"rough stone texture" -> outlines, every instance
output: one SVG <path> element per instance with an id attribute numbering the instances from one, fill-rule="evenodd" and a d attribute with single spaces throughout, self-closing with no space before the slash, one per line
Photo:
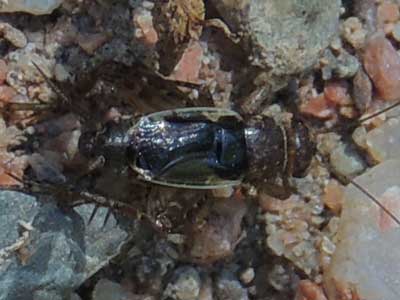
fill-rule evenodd
<path id="1" fill-rule="evenodd" d="M 354 75 L 353 82 L 353 91 L 352 95 L 356 106 L 360 112 L 365 112 L 371 103 L 372 101 L 372 85 L 371 81 L 368 76 L 362 68 L 361 67 L 355 76 Z"/>
<path id="2" fill-rule="evenodd" d="M 295 299 L 298 300 L 327 300 L 326 296 L 325 296 L 323 291 L 322 288 L 313 282 L 309 280 L 301 280 L 298 285 L 297 288 Z"/>
<path id="3" fill-rule="evenodd" d="M 128 236 L 127 232 L 117 225 L 117 221 L 112 214 L 104 227 L 104 220 L 108 211 L 108 208 L 99 208 L 94 219 L 92 221 L 85 229 L 84 241 L 86 246 L 85 248 L 86 264 L 84 272 L 86 278 L 90 277 L 109 262 L 109 260 L 116 256 L 119 252 L 121 246 L 123 245 L 125 240 Z M 92 205 L 84 205 L 74 209 L 82 217 L 84 224 L 88 224 L 90 216 L 95 206 L 91 204 Z"/>
<path id="4" fill-rule="evenodd" d="M 384 300 L 399 300 L 400 291 L 398 283 L 398 271 L 400 267 L 400 251 L 398 246 L 400 242 L 400 235 L 399 228 L 390 217 L 381 210 L 364 194 L 350 184 L 345 191 L 345 200 L 338 235 L 338 244 L 328 271 L 325 275 L 325 286 L 330 299 L 336 299 L 339 294 L 345 292 L 352 292 L 359 295 L 360 299 L 373 300 L 379 299 Z M 364 187 L 392 212 L 400 217 L 400 160 L 388 160 L 355 179 L 357 183 Z"/>
<path id="5" fill-rule="evenodd" d="M 237 279 L 234 278 L 233 275 L 227 272 L 223 272 L 217 279 L 215 284 L 216 300 L 227 300 L 231 299 L 244 300 L 248 300 L 248 296 L 246 290 Z"/>
<path id="6" fill-rule="evenodd" d="M 363 29 L 363 25 L 361 21 L 356 17 L 350 17 L 344 21 L 341 27 L 341 33 L 344 39 L 349 43 L 356 49 L 360 49 L 364 45 L 366 36 L 367 34 L 367 30 Z"/>
<path id="7" fill-rule="evenodd" d="M 123 288 L 120 284 L 111 281 L 106 279 L 102 279 L 97 282 L 92 295 L 93 300 L 132 300 L 154 300 L 153 296 L 141 295 L 136 295 Z"/>
<path id="8" fill-rule="evenodd" d="M 27 40 L 24 34 L 19 30 L 7 23 L 0 23 L 0 34 L 7 40 L 16 47 L 18 48 L 22 48 L 26 46 L 27 42 Z"/>
<path id="9" fill-rule="evenodd" d="M 328 80 L 334 78 L 349 78 L 355 75 L 359 68 L 360 64 L 357 58 L 341 48 L 341 49 L 336 52 L 340 53 L 333 54 L 332 49 L 326 49 L 323 54 L 323 58 L 321 60 L 325 62 L 321 67 L 323 79 Z"/>
<path id="10" fill-rule="evenodd" d="M 0 0 L 0 12 L 24 12 L 36 15 L 50 14 L 56 8 L 62 4 L 62 0 L 8 0 Z"/>
<path id="11" fill-rule="evenodd" d="M 353 176 L 361 173 L 365 168 L 365 164 L 359 154 L 350 147 L 344 144 L 339 144 L 330 154 L 330 162 L 333 168 L 338 174 L 352 177 Z"/>
<path id="12" fill-rule="evenodd" d="M 391 118 L 381 126 L 372 130 L 366 134 L 366 142 L 367 150 L 370 155 L 375 161 L 380 162 L 385 160 L 399 158 L 400 156 L 400 118 Z"/>
<path id="13" fill-rule="evenodd" d="M 6 191 L 0 193 L 0 222 L 2 230 L 0 230 L 0 249 L 4 248 L 15 242 L 19 237 L 17 221 L 31 222 L 39 209 L 38 204 L 33 197 L 32 197 L 14 192 L 10 192 Z M 0 263 L 0 273 L 2 273 L 4 265 Z"/>
<path id="14" fill-rule="evenodd" d="M 169 282 L 164 291 L 162 299 L 187 300 L 197 300 L 200 292 L 201 282 L 200 277 L 198 273 L 195 268 L 189 267 L 183 267 L 176 270 L 174 275 L 170 283 Z"/>
<path id="15" fill-rule="evenodd" d="M 353 3 L 354 6 L 353 11 L 358 18 L 362 21 L 364 25 L 366 30 L 369 34 L 375 31 L 377 26 L 376 16 L 377 14 L 377 8 L 376 1 L 374 0 L 354 0 Z"/>
<path id="16" fill-rule="evenodd" d="M 17 222 L 22 221 L 32 224 L 33 229 L 29 233 L 29 238 L 18 255 L 14 251 L 6 256 L 4 261 L 0 262 L 0 300 L 27 299 L 64 299 L 87 278 L 97 271 L 118 253 L 119 248 L 128 235 L 116 225 L 116 221 L 112 216 L 104 228 L 103 221 L 106 213 L 105 209 L 100 209 L 91 224 L 87 227 L 89 217 L 94 205 L 81 206 L 75 211 L 66 212 L 55 205 L 48 203 L 42 205 L 33 198 L 19 193 L 5 191 L 0 193 L 0 225 L 2 229 L 0 233 L 0 251 L 14 243 L 19 238 Z"/>
<path id="17" fill-rule="evenodd" d="M 365 50 L 363 61 L 366 71 L 371 78 L 380 97 L 384 100 L 395 100 L 400 98 L 400 86 L 398 83 L 400 79 L 400 57 L 392 45 L 389 40 L 387 40 L 383 34 L 377 33 L 368 40 Z"/>
<path id="18" fill-rule="evenodd" d="M 251 45 L 253 64 L 259 65 L 265 68 L 271 69 L 271 73 L 278 76 L 302 72 L 312 66 L 318 58 L 320 51 L 328 46 L 338 27 L 338 22 L 340 5 L 339 1 L 301 0 L 252 1 L 248 0 L 215 0 L 215 5 L 234 31 L 243 31 L 244 42 L 247 46 Z"/>

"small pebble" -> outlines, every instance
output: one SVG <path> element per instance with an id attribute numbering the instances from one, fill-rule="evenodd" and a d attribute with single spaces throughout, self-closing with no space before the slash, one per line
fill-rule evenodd
<path id="1" fill-rule="evenodd" d="M 337 52 L 339 52 L 342 48 L 342 42 L 340 38 L 336 38 L 331 42 L 330 47 L 331 49 Z"/>
<path id="2" fill-rule="evenodd" d="M 378 6 L 377 13 L 377 19 L 378 27 L 382 29 L 386 23 L 391 23 L 396 22 L 399 18 L 400 14 L 399 12 L 399 8 L 397 4 L 388 2 L 385 1 Z"/>
<path id="3" fill-rule="evenodd" d="M 244 201 L 236 199 L 222 199 L 219 201 L 214 201 L 213 207 L 203 212 L 203 219 L 188 226 L 187 245 L 189 256 L 195 262 L 208 264 L 232 255 L 239 240 L 242 232 L 241 227 L 243 218 L 247 211 L 247 207 Z"/>
<path id="4" fill-rule="evenodd" d="M 368 76 L 362 68 L 360 68 L 353 79 L 353 91 L 352 95 L 356 106 L 358 110 L 362 113 L 366 112 L 372 101 L 372 85 L 371 81 Z"/>
<path id="5" fill-rule="evenodd" d="M 247 290 L 242 286 L 238 280 L 234 278 L 235 277 L 228 273 L 224 273 L 218 277 L 215 283 L 216 299 L 227 299 L 244 300 L 248 300 Z"/>
<path id="6" fill-rule="evenodd" d="M 363 61 L 366 71 L 372 80 L 382 100 L 396 100 L 400 98 L 400 87 L 399 83 L 400 79 L 400 57 L 390 42 L 385 37 L 383 34 L 377 33 L 368 40 L 365 50 Z"/>
<path id="7" fill-rule="evenodd" d="M 400 23 L 396 23 L 391 33 L 393 38 L 398 42 L 400 42 Z"/>
<path id="8" fill-rule="evenodd" d="M 0 12 L 24 12 L 36 15 L 50 14 L 53 10 L 60 6 L 63 0 L 1 0 Z"/>
<path id="9" fill-rule="evenodd" d="M 325 94 L 321 94 L 316 97 L 312 98 L 308 101 L 304 103 L 300 106 L 300 109 L 301 113 L 315 117 L 321 119 L 329 119 L 333 117 L 335 113 L 334 109 L 332 108 L 324 95 Z"/>
<path id="10" fill-rule="evenodd" d="M 227 198 L 231 197 L 234 191 L 233 187 L 230 186 L 222 188 L 214 189 L 212 191 L 213 196 L 219 198 Z"/>
<path id="11" fill-rule="evenodd" d="M 389 24 L 385 24 L 383 28 L 383 32 L 384 32 L 386 36 L 390 36 L 392 33 L 394 29 L 395 25 L 394 23 L 387 23 Z"/>
<path id="12" fill-rule="evenodd" d="M 364 162 L 360 156 L 353 150 L 350 147 L 343 144 L 339 144 L 330 154 L 330 162 L 335 171 L 340 175 L 345 175 L 343 176 L 351 177 L 361 173 L 366 167 Z"/>
<path id="13" fill-rule="evenodd" d="M 107 279 L 100 279 L 97 283 L 93 291 L 92 298 L 94 300 L 112 300 L 131 299 L 154 300 L 154 298 L 150 296 L 142 295 L 133 295 L 130 291 L 126 290 L 118 283 L 111 281 Z"/>
<path id="14" fill-rule="evenodd" d="M 343 106 L 345 107 L 340 107 L 339 111 L 340 115 L 348 119 L 352 119 L 357 117 L 358 115 L 358 113 L 354 107 L 350 106 Z"/>
<path id="15" fill-rule="evenodd" d="M 198 273 L 195 268 L 189 267 L 181 267 L 176 270 L 171 281 L 167 285 L 163 293 L 162 299 L 185 300 L 197 300 L 200 293 L 201 281 L 200 277 Z"/>
<path id="16" fill-rule="evenodd" d="M 327 298 L 324 293 L 322 288 L 313 282 L 309 280 L 301 280 L 298 285 L 296 293 L 295 300 L 327 300 Z"/>
<path id="17" fill-rule="evenodd" d="M 367 147 L 366 143 L 366 139 L 367 131 L 365 127 L 364 126 L 360 126 L 355 129 L 352 134 L 352 138 L 356 145 L 363 149 L 364 149 Z"/>
<path id="18" fill-rule="evenodd" d="M 395 159 L 400 157 L 400 118 L 391 118 L 383 124 L 383 125 L 368 132 L 366 138 L 367 151 L 374 161 L 379 162 L 390 159 Z"/>
<path id="19" fill-rule="evenodd" d="M 207 276 L 207 277 L 202 280 L 202 283 L 201 288 L 199 294 L 198 300 L 213 300 L 213 289 L 212 282 L 211 278 Z"/>
<path id="20" fill-rule="evenodd" d="M 93 55 L 96 50 L 100 47 L 102 46 L 110 40 L 110 35 L 106 33 L 95 33 L 97 34 L 84 35 L 80 35 L 77 40 L 77 41 L 79 45 L 87 54 L 92 55 Z"/>
<path id="21" fill-rule="evenodd" d="M 5 81 L 7 77 L 8 67 L 6 62 L 2 59 L 0 59 L 0 84 L 3 84 Z"/>
<path id="22" fill-rule="evenodd" d="M 240 279 L 242 283 L 247 285 L 248 284 L 253 281 L 254 277 L 255 277 L 255 273 L 254 268 L 247 268 L 247 269 L 243 271 L 240 275 Z"/>
<path id="23" fill-rule="evenodd" d="M 0 102 L 9 102 L 15 95 L 16 97 L 17 92 L 12 87 L 5 85 L 1 85 L 0 88 Z"/>
<path id="24" fill-rule="evenodd" d="M 146 45 L 149 46 L 154 46 L 158 41 L 158 36 L 157 32 L 154 27 L 153 22 L 151 11 L 144 9 L 138 9 L 134 10 L 133 18 L 133 22 L 136 28 L 135 33 L 135 37 Z"/>
<path id="25" fill-rule="evenodd" d="M 327 101 L 331 102 L 333 105 L 337 105 L 341 106 L 348 105 L 352 104 L 352 100 L 349 94 L 349 87 L 347 81 L 341 80 L 337 80 L 339 81 L 330 81 L 325 84 L 324 91 L 324 97 L 325 97 Z"/>
<path id="26" fill-rule="evenodd" d="M 199 75 L 201 67 L 203 54 L 203 49 L 200 43 L 196 41 L 191 43 L 185 50 L 180 60 L 172 73 L 169 77 L 174 80 L 178 80 L 183 82 L 198 83 L 200 82 Z"/>
<path id="27" fill-rule="evenodd" d="M 360 66 L 360 64 L 357 58 L 346 51 L 342 50 L 340 53 L 340 55 L 336 58 L 337 62 L 335 67 L 333 71 L 336 77 L 341 78 L 349 78 L 354 76 L 358 70 Z"/>
<path id="28" fill-rule="evenodd" d="M 0 35 L 1 35 L 13 45 L 18 48 L 22 48 L 26 46 L 27 42 L 27 40 L 23 32 L 19 30 L 7 23 L 0 23 Z"/>
<path id="29" fill-rule="evenodd" d="M 334 180 L 330 180 L 330 182 L 326 186 L 324 190 L 323 201 L 326 207 L 327 207 L 334 213 L 338 215 L 340 213 L 343 203 L 343 187 L 340 185 Z"/>
<path id="30" fill-rule="evenodd" d="M 341 33 L 343 37 L 353 48 L 358 49 L 362 48 L 365 42 L 367 32 L 363 27 L 363 26 L 361 22 L 358 18 L 354 17 L 349 17 L 351 18 L 346 19 L 342 25 L 341 32 Z"/>
<path id="31" fill-rule="evenodd" d="M 68 300 L 81 300 L 81 298 L 78 294 L 74 293 L 70 296 L 70 299 Z"/>
<path id="32" fill-rule="evenodd" d="M 60 82 L 67 81 L 71 76 L 70 74 L 65 68 L 62 64 L 56 64 L 54 68 L 54 75 L 56 80 Z"/>

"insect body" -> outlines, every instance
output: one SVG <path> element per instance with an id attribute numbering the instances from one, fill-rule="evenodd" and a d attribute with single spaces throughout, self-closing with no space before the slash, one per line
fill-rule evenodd
<path id="1" fill-rule="evenodd" d="M 87 155 L 100 154 L 107 160 L 124 160 L 145 180 L 164 185 L 187 188 L 208 189 L 236 185 L 244 180 L 273 181 L 279 176 L 284 183 L 288 176 L 301 176 L 309 166 L 313 153 L 313 145 L 307 129 L 301 122 L 293 121 L 288 124 L 280 124 L 271 117 L 255 117 L 247 121 L 234 111 L 207 107 L 194 107 L 158 112 L 143 117 L 135 124 L 128 120 L 107 124 L 101 133 L 82 135 L 80 142 L 81 151 Z"/>

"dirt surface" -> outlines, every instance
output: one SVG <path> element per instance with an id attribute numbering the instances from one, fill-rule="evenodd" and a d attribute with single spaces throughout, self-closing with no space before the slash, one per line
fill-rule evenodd
<path id="1" fill-rule="evenodd" d="M 344 285 L 324 287 L 324 278 L 339 241 L 337 236 L 344 200 L 344 189 L 349 179 L 388 159 L 396 159 L 398 149 L 384 136 L 396 133 L 397 115 L 383 114 L 361 125 L 357 120 L 394 103 L 400 96 L 398 81 L 400 74 L 400 16 L 398 3 L 387 1 L 186 1 L 173 0 L 167 1 L 26 1 L 22 4 L 0 1 L 0 187 L 39 197 L 23 201 L 3 191 L 0 223 L 12 239 L 0 236 L 0 299 L 50 299 L 261 299 L 331 300 L 338 299 L 360 299 L 356 287 Z M 216 107 L 239 112 L 246 125 L 268 116 L 278 124 L 290 124 L 300 119 L 311 132 L 309 138 L 317 148 L 305 175 L 297 179 L 287 173 L 279 174 L 264 161 L 275 161 L 276 151 L 263 149 L 259 139 L 252 141 L 269 160 L 258 160 L 254 167 L 271 169 L 260 176 L 246 177 L 240 185 L 218 189 L 185 189 L 161 185 L 143 180 L 134 172 L 126 150 L 106 150 L 83 145 L 90 137 L 105 134 L 111 121 L 121 125 L 125 119 L 135 124 L 143 115 L 182 107 Z M 288 180 L 292 193 L 282 201 L 265 178 L 270 177 L 280 185 Z M 103 211 L 94 214 L 84 205 L 99 206 Z M 287 149 L 278 146 L 278 150 L 287 160 Z M 37 254 L 48 249 L 49 260 Z M 124 135 L 131 129 L 117 125 Z M 98 159 L 111 153 L 110 160 Z"/>

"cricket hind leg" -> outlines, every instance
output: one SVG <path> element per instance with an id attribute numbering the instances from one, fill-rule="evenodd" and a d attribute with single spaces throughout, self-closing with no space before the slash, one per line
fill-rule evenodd
<path id="1" fill-rule="evenodd" d="M 131 204 L 104 196 L 100 194 L 94 193 L 84 190 L 77 189 L 75 185 L 66 183 L 49 183 L 25 178 L 21 178 L 9 172 L 6 173 L 15 180 L 18 184 L 12 186 L 0 187 L 0 190 L 7 190 L 19 192 L 30 195 L 37 196 L 44 196 L 49 197 L 51 201 L 55 200 L 60 207 L 67 210 L 86 204 L 94 204 L 95 208 L 88 220 L 92 221 L 100 206 L 108 209 L 103 222 L 103 227 L 106 225 L 113 211 L 117 211 L 128 217 L 132 217 L 139 220 L 148 222 L 158 233 L 160 230 L 151 217 L 147 214 Z"/>

